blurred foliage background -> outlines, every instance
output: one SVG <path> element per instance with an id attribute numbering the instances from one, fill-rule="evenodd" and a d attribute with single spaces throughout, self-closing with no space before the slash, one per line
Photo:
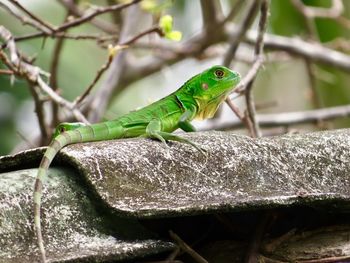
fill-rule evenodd
<path id="1" fill-rule="evenodd" d="M 310 93 L 310 83 L 305 62 L 300 58 L 296 57 L 285 61 L 266 63 L 264 67 L 259 73 L 254 89 L 256 104 L 272 102 L 272 106 L 261 109 L 257 112 L 277 112 L 299 111 L 315 108 Z M 166 95 L 176 89 L 190 77 L 211 65 L 222 63 L 222 57 L 218 56 L 207 60 L 186 59 L 173 65 L 164 67 L 157 73 L 142 79 L 134 83 L 115 96 L 105 115 L 105 119 L 111 119 L 132 110 L 145 105 Z M 12 152 L 16 145 L 26 139 L 30 144 L 31 139 L 39 134 L 38 121 L 35 113 L 33 100 L 26 81 L 7 75 L 0 75 L 0 155 L 4 155 Z M 61 95 L 68 100 L 72 100 L 81 93 L 92 81 L 97 71 L 106 60 L 108 55 L 107 50 L 100 47 L 94 41 L 84 40 L 65 40 L 61 58 L 58 79 Z M 316 65 L 315 70 L 317 91 L 321 107 L 350 104 L 349 74 L 331 67 Z M 268 32 L 273 34 L 308 39 L 308 33 L 304 18 L 289 0 L 271 0 L 270 13 L 268 25 Z M 199 0 L 175 0 L 170 3 L 164 12 L 172 15 L 175 23 L 175 28 L 183 33 L 183 41 L 190 38 L 202 28 L 202 18 Z M 339 49 L 347 54 L 349 50 L 346 46 L 336 44 L 348 41 L 350 36 L 350 30 L 332 19 L 322 18 L 316 18 L 315 23 L 318 40 L 326 45 Z M 49 71 L 55 39 L 46 39 L 38 38 L 17 43 L 18 48 L 24 52 L 27 56 L 35 58 L 35 64 L 44 70 Z M 22 0 L 22 4 L 44 20 L 56 25 L 62 24 L 65 17 L 65 9 L 58 1 L 32 0 Z M 30 27 L 22 24 L 5 10 L 0 7 L 0 22 L 16 36 L 27 34 L 35 31 Z M 93 33 L 98 31 L 88 23 L 69 31 L 74 33 L 85 32 Z M 331 0 L 309 0 L 303 2 L 308 5 L 329 7 Z M 346 118 L 331 122 L 333 128 L 349 126 L 350 122 Z M 234 69 L 239 71 L 244 75 L 249 68 L 248 64 L 239 62 L 234 64 Z M 227 14 L 236 1 L 222 0 L 223 13 Z M 350 6 L 350 1 L 344 1 L 345 9 L 343 16 L 349 18 Z M 222 118 L 237 118 L 225 107 Z M 251 54 L 252 50 L 244 46 L 239 48 L 238 52 L 245 52 Z M 89 1 L 90 4 L 103 5 L 108 1 Z M 113 19 L 109 13 L 102 16 L 106 20 Z M 140 20 L 140 28 L 145 28 L 145 20 Z M 305 129 L 318 129 L 312 125 L 304 126 Z M 152 26 L 152 20 L 148 19 L 146 28 Z M 237 100 L 238 107 L 244 104 L 241 100 Z M 195 123 L 200 128 L 206 124 Z M 87 1 L 81 1 L 79 5 L 84 5 Z M 7 68 L 1 63 L 0 68 Z M 159 36 L 145 36 L 152 38 Z M 50 111 L 48 105 L 45 110 Z M 227 48 L 223 43 L 223 49 Z M 239 17 L 234 21 L 239 21 Z"/>

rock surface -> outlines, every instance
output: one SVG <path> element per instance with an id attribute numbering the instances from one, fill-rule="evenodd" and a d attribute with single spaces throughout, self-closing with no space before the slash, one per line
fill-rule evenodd
<path id="1" fill-rule="evenodd" d="M 317 206 L 323 205 L 328 208 L 345 212 L 349 207 L 350 193 L 350 130 L 341 130 L 256 139 L 222 132 L 208 132 L 183 135 L 207 149 L 206 155 L 191 146 L 174 142 L 170 143 L 168 147 L 159 142 L 147 139 L 127 139 L 70 145 L 61 150 L 51 168 L 44 192 L 43 215 L 44 238 L 47 245 L 48 255 L 52 262 L 124 260 L 172 249 L 174 244 L 160 240 L 152 233 L 139 224 L 136 218 L 155 218 L 226 212 L 294 206 L 299 204 Z M 32 193 L 36 169 L 30 169 L 38 166 L 43 149 L 36 149 L 9 156 L 0 157 L 0 261 L 13 262 L 32 262 L 38 256 L 33 232 Z M 63 164 L 70 169 L 57 166 Z"/>

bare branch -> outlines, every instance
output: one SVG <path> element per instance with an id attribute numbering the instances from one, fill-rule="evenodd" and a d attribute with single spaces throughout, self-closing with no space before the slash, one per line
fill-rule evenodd
<path id="1" fill-rule="evenodd" d="M 232 8 L 229 13 L 223 20 L 218 23 L 220 24 L 224 24 L 231 20 L 235 17 L 245 1 L 243 0 L 238 0 Z"/>
<path id="2" fill-rule="evenodd" d="M 261 12 L 259 23 L 259 30 L 257 39 L 254 52 L 256 61 L 262 60 L 263 56 L 264 39 L 264 35 L 266 31 L 269 6 L 269 0 L 262 0 L 260 8 Z M 256 112 L 255 105 L 252 92 L 253 82 L 256 79 L 253 77 L 246 87 L 245 98 L 246 98 L 247 110 L 248 115 L 252 123 L 254 137 L 261 137 L 261 132 L 258 123 L 256 119 Z"/>
<path id="3" fill-rule="evenodd" d="M 227 104 L 235 114 L 246 127 L 248 130 L 250 136 L 253 137 L 254 137 L 253 130 L 253 128 L 251 120 L 248 117 L 247 119 L 247 115 L 242 113 L 239 109 L 240 108 L 236 107 L 234 103 L 230 99 L 226 99 L 226 102 Z"/>
<path id="4" fill-rule="evenodd" d="M 10 14 L 16 18 L 20 21 L 25 25 L 29 25 L 41 31 L 40 34 L 49 34 L 50 32 L 47 28 L 41 25 L 41 24 L 34 20 L 28 18 L 19 14 L 6 5 L 4 3 L 0 2 L 0 7 L 7 11 Z"/>
<path id="5" fill-rule="evenodd" d="M 229 67 L 234 57 L 239 45 L 243 38 L 245 34 L 253 22 L 257 14 L 260 0 L 256 0 L 251 2 L 249 9 L 245 17 L 242 22 L 238 27 L 236 31 L 232 34 L 230 42 L 230 46 L 225 56 L 223 61 L 223 65 Z"/>
<path id="6" fill-rule="evenodd" d="M 269 34 L 265 34 L 264 44 L 266 49 L 279 50 L 283 50 L 293 55 L 296 55 L 307 58 L 315 62 L 316 62 L 332 66 L 339 69 L 349 72 L 350 70 L 350 56 L 340 52 L 327 48 L 323 46 L 318 43 L 313 43 L 302 40 L 298 38 L 292 38 L 280 36 Z M 250 44 L 255 44 L 254 38 L 257 32 L 249 31 L 246 37 L 246 42 Z"/>
<path id="7" fill-rule="evenodd" d="M 33 97 L 35 106 L 35 110 L 38 120 L 39 126 L 41 133 L 41 137 L 40 135 L 41 140 L 40 145 L 42 145 L 48 138 L 48 132 L 45 123 L 45 112 L 43 108 L 43 102 L 40 98 L 35 86 L 30 83 L 29 84 L 31 93 Z"/>
<path id="8" fill-rule="evenodd" d="M 257 119 L 261 127 L 274 127 L 289 126 L 301 124 L 312 123 L 316 123 L 320 121 L 333 120 L 333 119 L 349 117 L 350 115 L 350 105 L 343 105 L 345 106 L 340 106 L 304 111 L 291 112 L 281 113 L 257 114 Z M 230 129 L 242 127 L 244 126 L 240 120 L 231 120 L 229 121 L 225 121 L 218 124 L 216 123 L 208 126 L 205 130 L 218 129 Z"/>
<path id="9" fill-rule="evenodd" d="M 49 83 L 51 87 L 54 91 L 57 91 L 59 86 L 58 81 L 58 69 L 64 43 L 65 38 L 60 38 L 55 41 L 55 45 L 53 51 L 53 56 L 50 67 L 50 81 Z M 59 111 L 58 113 L 59 108 L 57 104 L 53 102 L 51 106 L 52 110 L 52 116 L 51 127 L 56 127 L 59 123 Z M 64 21 L 66 21 L 70 15 L 69 10 L 67 14 Z"/>
<path id="10" fill-rule="evenodd" d="M 88 123 L 86 119 L 79 110 L 75 109 L 72 103 L 64 99 L 54 92 L 51 87 L 47 85 L 45 81 L 41 78 L 41 74 L 48 75 L 48 74 L 39 68 L 20 60 L 17 54 L 17 51 L 15 43 L 11 34 L 4 26 L 0 26 L 0 36 L 5 42 L 10 54 L 10 59 L 7 59 L 6 55 L 1 51 L 1 59 L 9 68 L 15 72 L 15 74 L 26 79 L 34 85 L 38 85 L 42 91 L 48 94 L 50 98 L 58 104 L 66 108 L 72 112 L 76 119 L 83 122 Z"/>
<path id="11" fill-rule="evenodd" d="M 99 19 L 95 17 L 89 21 L 91 24 L 103 31 L 109 34 L 113 34 L 114 35 L 118 33 L 118 30 L 117 30 L 115 25 L 110 23 L 107 21 Z M 84 11 L 80 10 L 77 5 L 76 5 L 74 0 L 58 0 L 70 13 L 77 17 L 80 17 L 84 16 Z"/>
<path id="12" fill-rule="evenodd" d="M 116 36 L 112 35 L 112 36 L 96 34 L 71 34 L 64 32 L 58 32 L 53 34 L 55 35 L 48 35 L 42 32 L 35 32 L 37 33 L 26 34 L 28 35 L 19 36 L 14 38 L 15 41 L 18 42 L 30 39 L 42 37 L 49 36 L 53 38 L 61 38 L 79 40 L 91 40 L 99 42 L 112 41 L 116 39 Z"/>
<path id="13" fill-rule="evenodd" d="M 159 36 L 163 36 L 163 33 L 161 29 L 158 25 L 154 25 L 156 26 L 153 26 L 149 29 L 142 32 L 136 35 L 130 39 L 123 42 L 119 45 L 130 45 L 137 41 L 139 39 L 146 35 L 153 33 L 157 33 Z"/>
<path id="14" fill-rule="evenodd" d="M 16 0 L 7 0 L 10 2 L 18 8 L 25 13 L 31 18 L 38 23 L 43 26 L 51 32 L 55 31 L 54 30 L 53 26 L 49 24 L 28 10 L 23 6 Z M 47 32 L 46 30 L 45 32 Z"/>
<path id="15" fill-rule="evenodd" d="M 141 1 L 142 0 L 134 0 L 129 3 L 123 4 L 118 4 L 106 7 L 95 7 L 94 9 L 95 11 L 88 14 L 86 14 L 81 17 L 69 22 L 65 23 L 57 28 L 56 29 L 55 31 L 63 31 L 69 28 L 77 26 L 89 21 L 95 17 L 99 15 L 104 14 L 110 12 L 119 11 L 137 3 Z"/>
<path id="16" fill-rule="evenodd" d="M 221 10 L 220 1 L 204 0 L 200 0 L 203 24 L 204 31 L 205 30 L 209 32 L 210 31 L 217 26 L 219 19 L 222 14 L 221 15 Z"/>
<path id="17" fill-rule="evenodd" d="M 248 84 L 249 83 L 253 81 L 257 74 L 264 61 L 264 59 L 263 58 L 259 56 L 255 61 L 251 68 L 249 69 L 248 73 L 244 76 L 236 87 L 233 91 L 235 93 L 242 93 L 244 92 L 246 87 Z"/>
<path id="18" fill-rule="evenodd" d="M 196 262 L 201 263 L 207 263 L 209 262 L 205 259 L 195 251 L 187 244 L 176 234 L 172 231 L 169 231 L 169 233 L 172 239 L 174 239 L 180 248 L 182 249 L 192 257 Z"/>
<path id="19" fill-rule="evenodd" d="M 88 36 L 73 36 L 66 33 L 62 32 L 68 29 L 82 24 L 89 21 L 95 17 L 99 15 L 104 14 L 110 12 L 119 11 L 130 6 L 136 4 L 142 0 L 135 0 L 131 2 L 126 4 L 119 4 L 111 6 L 105 7 L 99 7 L 94 9 L 95 11 L 88 14 L 83 15 L 83 16 L 72 21 L 67 22 L 62 25 L 58 27 L 53 28 L 49 32 L 44 28 L 39 26 L 35 27 L 42 32 L 39 32 L 16 38 L 16 41 L 24 40 L 34 38 L 46 36 L 55 37 L 60 37 L 78 39 L 92 39 Z M 33 26 L 38 24 L 32 24 Z"/>
<path id="20" fill-rule="evenodd" d="M 89 120 L 92 122 L 98 122 L 101 118 L 105 111 L 109 102 L 119 83 L 124 74 L 126 68 L 126 55 L 127 51 L 122 50 L 115 56 L 112 62 L 110 67 L 107 72 L 106 77 L 102 82 L 92 101 L 89 105 L 88 112 L 89 110 Z M 135 16 L 140 15 L 138 6 L 133 6 L 128 9 L 124 21 L 120 36 L 119 37 L 119 43 L 123 43 L 128 36 L 132 33 L 136 25 L 135 21 Z"/>
<path id="21" fill-rule="evenodd" d="M 264 38 L 264 46 L 265 50 L 277 50 L 287 52 L 289 55 L 298 56 L 309 59 L 313 62 L 328 65 L 347 72 L 350 72 L 350 56 L 348 55 L 326 47 L 314 42 L 310 42 L 294 37 L 286 37 L 265 33 Z M 123 75 L 121 82 L 125 87 L 140 76 L 146 76 L 157 71 L 165 65 L 171 65 L 185 58 L 198 56 L 198 54 L 203 52 L 203 45 L 206 46 L 208 42 L 205 34 L 202 32 L 194 37 L 182 43 L 170 45 L 166 44 L 175 51 L 166 56 L 147 57 L 138 59 L 137 63 L 129 63 L 128 69 Z M 237 33 L 238 27 L 232 24 L 226 26 L 211 45 L 227 41 L 229 37 Z M 253 30 L 248 30 L 242 41 L 250 45 L 256 45 L 257 31 Z"/>
<path id="22" fill-rule="evenodd" d="M 74 107 L 77 107 L 90 93 L 92 89 L 101 77 L 105 71 L 109 68 L 110 65 L 113 60 L 113 56 L 111 55 L 109 55 L 107 62 L 107 63 L 102 66 L 98 71 L 93 81 L 88 87 L 83 94 L 78 97 L 77 97 L 73 103 Z"/>
<path id="23" fill-rule="evenodd" d="M 3 69 L 0 69 L 0 74 L 7 75 L 12 75 L 15 73 L 11 70 Z"/>
<path id="24" fill-rule="evenodd" d="M 332 3 L 330 8 L 313 7 L 304 5 L 304 3 L 300 0 L 290 0 L 293 4 L 304 16 L 312 18 L 318 17 L 329 18 L 338 18 L 342 14 L 344 10 L 344 6 L 342 0 L 332 0 Z"/>

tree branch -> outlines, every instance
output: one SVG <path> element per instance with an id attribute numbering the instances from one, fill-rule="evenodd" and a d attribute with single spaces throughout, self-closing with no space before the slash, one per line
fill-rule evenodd
<path id="1" fill-rule="evenodd" d="M 256 117 L 261 127 L 274 127 L 289 126 L 308 123 L 316 123 L 320 121 L 333 120 L 333 119 L 349 117 L 350 115 L 350 105 L 345 105 L 343 106 L 331 107 L 319 109 L 304 111 L 291 112 L 281 113 L 259 114 L 258 113 Z M 243 127 L 243 125 L 240 120 L 231 120 L 209 125 L 203 130 L 221 129 L 223 130 L 228 129 L 232 129 L 236 128 Z"/>
<path id="2" fill-rule="evenodd" d="M 72 103 L 64 99 L 54 92 L 50 86 L 41 78 L 41 74 L 48 75 L 48 74 L 39 68 L 20 60 L 17 54 L 18 53 L 16 47 L 14 40 L 10 32 L 4 27 L 0 25 L 0 37 L 5 41 L 5 45 L 8 49 L 10 54 L 9 60 L 6 55 L 0 50 L 1 59 L 10 69 L 14 71 L 17 76 L 23 77 L 28 81 L 35 85 L 38 85 L 42 91 L 49 95 L 50 98 L 58 104 L 70 110 L 77 119 L 77 120 L 88 123 L 86 119 L 79 110 L 75 109 Z"/>
<path id="3" fill-rule="evenodd" d="M 118 32 L 116 29 L 115 25 L 108 22 L 104 20 L 99 19 L 95 17 L 96 18 L 91 19 L 89 22 L 93 25 L 106 33 L 111 34 L 117 34 Z M 77 17 L 80 17 L 84 16 L 84 11 L 80 10 L 77 5 L 76 5 L 74 0 L 58 0 L 64 7 L 68 9 L 70 13 Z"/>
<path id="4" fill-rule="evenodd" d="M 263 58 L 264 39 L 264 35 L 266 31 L 269 6 L 269 0 L 262 0 L 260 7 L 260 12 L 259 29 L 256 43 L 254 51 L 255 59 L 257 65 L 261 65 L 260 62 Z M 255 103 L 254 102 L 252 90 L 254 81 L 256 77 L 255 74 L 246 87 L 245 95 L 247 107 L 247 112 L 250 119 L 252 123 L 254 137 L 261 137 L 261 133 L 258 122 L 255 117 L 256 115 Z"/>
<path id="5" fill-rule="evenodd" d="M 230 46 L 225 56 L 222 64 L 227 67 L 230 67 L 231 63 L 235 56 L 236 50 L 237 52 L 238 47 L 247 31 L 253 22 L 257 14 L 260 0 L 253 0 L 255 1 L 251 1 L 249 8 L 246 15 L 241 23 L 238 27 L 236 31 L 230 36 Z"/>
<path id="6" fill-rule="evenodd" d="M 26 14 L 32 19 L 47 29 L 51 32 L 55 31 L 54 30 L 53 26 L 43 20 L 28 10 L 16 0 L 7 0 L 10 2 Z M 43 32 L 47 33 L 47 30 L 43 30 Z"/>
<path id="7" fill-rule="evenodd" d="M 110 6 L 104 7 L 95 7 L 94 9 L 95 11 L 84 15 L 72 21 L 65 23 L 54 30 L 57 32 L 58 31 L 63 31 L 69 28 L 77 26 L 82 24 L 93 19 L 94 17 L 110 12 L 119 11 L 135 4 L 141 1 L 142 0 L 134 0 L 129 3 L 123 4 L 118 4 Z"/>

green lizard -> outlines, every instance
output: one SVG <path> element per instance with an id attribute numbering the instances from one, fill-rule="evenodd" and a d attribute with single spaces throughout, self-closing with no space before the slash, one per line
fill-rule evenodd
<path id="1" fill-rule="evenodd" d="M 44 180 L 51 162 L 60 149 L 67 145 L 75 143 L 127 138 L 143 136 L 159 140 L 164 143 L 168 140 L 178 141 L 192 145 L 198 149 L 201 149 L 196 144 L 171 132 L 179 128 L 187 132 L 195 131 L 194 126 L 189 122 L 195 119 L 204 119 L 213 117 L 220 104 L 222 103 L 240 80 L 240 74 L 222 66 L 214 66 L 190 79 L 177 90 L 164 98 L 154 103 L 139 110 L 131 112 L 115 120 L 89 125 L 85 125 L 81 123 L 63 123 L 57 127 L 54 136 L 45 153 L 42 159 L 39 167 L 34 189 L 34 222 L 39 249 L 41 254 L 42 262 L 46 262 L 46 256 L 42 234 L 41 225 L 41 200 Z"/>

